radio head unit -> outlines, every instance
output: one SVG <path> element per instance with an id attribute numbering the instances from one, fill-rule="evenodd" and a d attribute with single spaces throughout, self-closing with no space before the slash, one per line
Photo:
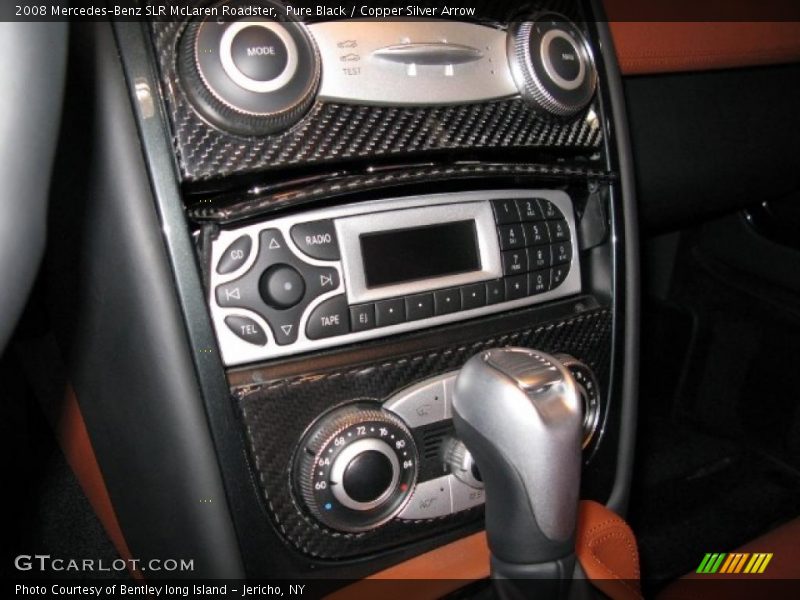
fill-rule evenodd
<path id="1" fill-rule="evenodd" d="M 417 196 L 367 202 L 309 212 L 224 231 L 213 241 L 209 301 L 224 364 L 230 366 L 406 332 L 544 302 L 581 292 L 580 273 L 572 202 L 565 192 L 553 190 L 502 190 Z"/>

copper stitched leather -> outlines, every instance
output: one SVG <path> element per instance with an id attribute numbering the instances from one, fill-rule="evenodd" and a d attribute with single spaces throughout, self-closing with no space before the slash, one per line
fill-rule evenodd
<path id="1" fill-rule="evenodd" d="M 576 538 L 576 555 L 587 576 L 597 588 L 614 600 L 632 600 L 642 598 L 640 584 L 639 556 L 635 537 L 627 522 L 603 505 L 592 501 L 581 501 Z"/>
<path id="2" fill-rule="evenodd" d="M 56 424 L 56 435 L 66 459 L 91 505 L 121 558 L 129 561 L 132 557 L 119 524 L 88 434 L 74 390 L 71 386 L 67 386 Z M 140 571 L 131 571 L 132 576 L 138 579 L 143 578 Z"/>
<path id="3" fill-rule="evenodd" d="M 755 589 L 765 597 L 770 597 L 770 591 L 786 594 L 788 588 L 782 587 L 787 580 L 800 579 L 800 518 L 797 518 L 746 544 L 731 552 L 762 553 L 772 553 L 773 556 L 763 574 L 746 574 L 742 572 L 732 575 L 719 573 L 713 574 L 699 574 L 692 572 L 672 584 L 659 594 L 659 600 L 707 600 L 710 592 L 714 592 L 716 597 L 725 597 L 735 600 L 751 598 Z M 747 584 L 759 581 L 766 582 L 763 587 L 754 588 Z M 771 580 L 777 584 L 775 588 L 766 587 Z M 714 588 L 703 582 L 714 581 Z M 698 554 L 697 564 L 703 557 Z"/>
<path id="4" fill-rule="evenodd" d="M 383 585 L 378 589 L 383 600 L 412 597 L 416 600 L 435 600 L 455 591 L 471 582 L 488 577 L 490 553 L 485 533 L 481 532 L 451 543 L 374 574 L 365 580 L 352 585 L 329 597 L 336 600 L 347 600 L 373 597 L 376 591 L 369 582 L 375 580 L 395 580 L 395 587 Z M 639 562 L 635 539 L 625 521 L 601 504 L 583 500 L 580 504 L 576 545 L 576 554 L 587 575 L 595 586 L 614 600 L 628 600 L 642 597 L 639 593 Z"/>
<path id="5" fill-rule="evenodd" d="M 632 0 L 604 0 L 616 51 L 622 73 L 627 75 L 706 70 L 795 62 L 800 61 L 800 24 L 797 20 L 753 21 L 735 17 L 737 9 L 742 15 L 753 14 L 753 5 L 736 6 L 729 3 L 710 9 L 701 2 L 681 0 L 651 4 Z M 714 21 L 714 17 L 731 19 L 724 22 Z"/>

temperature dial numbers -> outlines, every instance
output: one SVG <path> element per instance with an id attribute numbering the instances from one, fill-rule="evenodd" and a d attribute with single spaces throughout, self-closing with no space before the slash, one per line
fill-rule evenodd
<path id="1" fill-rule="evenodd" d="M 417 471 L 417 453 L 412 434 L 399 419 L 372 405 L 358 405 L 339 410 L 324 418 L 312 431 L 302 449 L 298 475 L 301 494 L 308 509 L 316 518 L 329 527 L 343 531 L 361 531 L 374 528 L 394 517 L 404 506 L 416 481 Z"/>

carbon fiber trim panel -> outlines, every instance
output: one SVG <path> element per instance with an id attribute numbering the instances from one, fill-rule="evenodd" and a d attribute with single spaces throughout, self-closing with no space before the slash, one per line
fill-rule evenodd
<path id="1" fill-rule="evenodd" d="M 296 165 L 334 164 L 346 160 L 369 158 L 374 160 L 391 157 L 422 157 L 440 151 L 500 149 L 555 149 L 576 151 L 585 155 L 601 148 L 602 134 L 594 119 L 582 116 L 566 121 L 543 118 L 521 99 L 514 99 L 480 104 L 407 108 L 315 103 L 299 123 L 283 133 L 257 137 L 242 137 L 223 132 L 204 121 L 190 104 L 177 76 L 177 45 L 186 23 L 163 21 L 150 24 L 180 171 L 184 181 L 206 181 L 232 175 Z M 507 3 L 509 16 L 521 13 L 519 4 Z"/>
<path id="2" fill-rule="evenodd" d="M 371 173 L 334 176 L 311 183 L 303 182 L 289 182 L 279 185 L 263 187 L 258 194 L 253 194 L 243 199 L 243 193 L 202 199 L 188 210 L 189 217 L 197 221 L 213 221 L 223 225 L 233 223 L 292 206 L 296 206 L 339 196 L 383 189 L 395 186 L 413 185 L 423 183 L 427 185 L 459 179 L 465 180 L 481 178 L 481 187 L 489 186 L 488 180 L 496 178 L 514 181 L 518 187 L 521 180 L 562 182 L 566 180 L 589 179 L 605 182 L 616 180 L 616 175 L 602 170 L 567 164 L 550 165 L 538 164 L 497 164 L 482 163 L 445 166 L 430 166 L 382 171 Z"/>
<path id="3" fill-rule="evenodd" d="M 354 534 L 331 531 L 313 520 L 299 504 L 289 486 L 294 448 L 308 426 L 323 412 L 335 406 L 357 399 L 382 401 L 395 391 L 413 382 L 458 368 L 475 353 L 487 348 L 511 345 L 534 347 L 547 352 L 566 352 L 585 362 L 593 368 L 603 389 L 607 389 L 610 365 L 612 317 L 610 309 L 598 308 L 566 320 L 554 321 L 452 347 L 444 347 L 422 354 L 363 365 L 351 370 L 311 373 L 262 385 L 233 390 L 240 408 L 252 465 L 267 511 L 276 527 L 288 542 L 307 555 L 326 559 L 354 557 L 393 547 L 449 530 L 474 520 L 482 514 L 480 508 L 429 521 L 411 522 L 393 521 L 374 531 Z"/>

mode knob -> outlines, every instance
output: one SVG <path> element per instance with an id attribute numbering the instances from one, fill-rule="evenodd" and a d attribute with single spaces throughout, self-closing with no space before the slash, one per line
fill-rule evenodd
<path id="1" fill-rule="evenodd" d="M 586 107 L 593 97 L 597 83 L 597 74 L 591 49 L 586 39 L 578 27 L 563 16 L 555 13 L 543 13 L 533 21 L 515 23 L 509 30 L 508 45 L 508 55 L 512 75 L 523 98 L 537 107 L 550 114 L 562 117 L 572 116 Z"/>
<path id="2" fill-rule="evenodd" d="M 401 511 L 410 497 L 417 475 L 417 453 L 412 434 L 400 419 L 373 403 L 358 403 L 337 410 L 325 416 L 312 426 L 300 445 L 295 463 L 296 486 L 305 505 L 312 515 L 327 526 L 340 531 L 356 532 L 374 528 L 388 521 Z"/>
<path id="3" fill-rule="evenodd" d="M 232 21 L 220 21 L 216 16 L 190 23 L 181 40 L 178 68 L 182 86 L 188 98 L 205 119 L 217 127 L 242 135 L 264 135 L 286 129 L 302 117 L 313 101 L 320 77 L 320 63 L 315 45 L 302 23 L 277 18 L 285 13 L 283 8 L 269 0 L 261 0 L 254 3 L 263 9 L 261 14 L 270 14 L 268 8 L 273 8 L 274 19 L 263 17 L 248 17 Z M 229 3 L 231 14 L 239 7 L 252 9 L 253 1 L 235 1 Z"/>

